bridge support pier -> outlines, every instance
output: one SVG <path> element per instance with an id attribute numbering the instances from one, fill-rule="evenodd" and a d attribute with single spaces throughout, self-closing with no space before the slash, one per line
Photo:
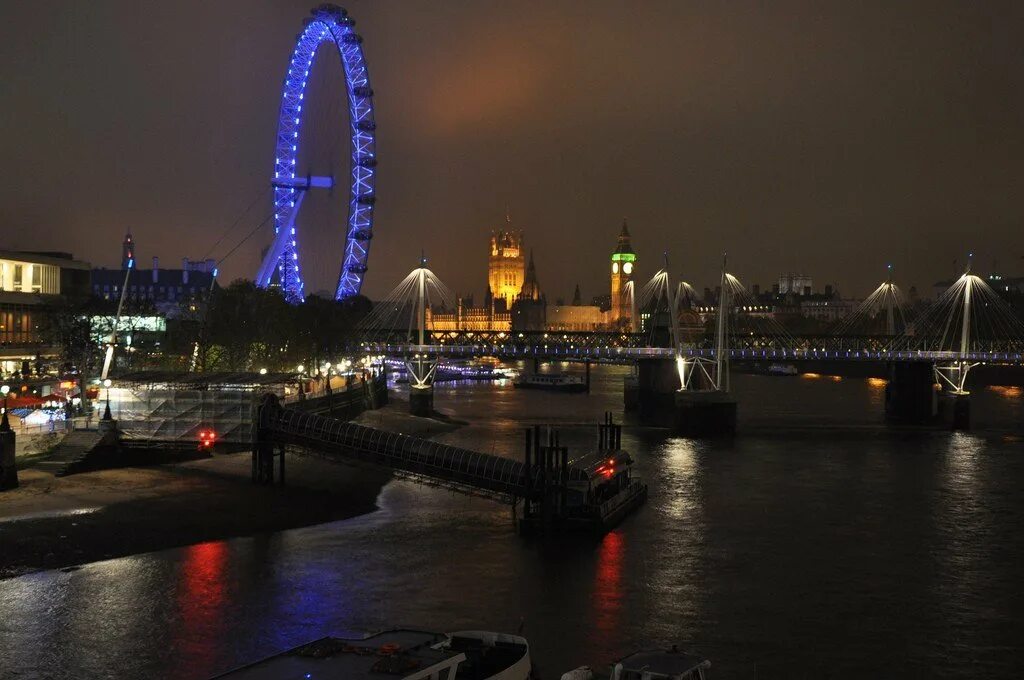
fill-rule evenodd
<path id="1" fill-rule="evenodd" d="M 414 358 L 406 361 L 406 366 L 409 376 L 409 382 L 410 388 L 409 392 L 410 410 L 411 415 L 422 417 L 429 417 L 433 415 L 434 409 L 434 380 L 436 376 L 437 364 L 437 359 L 426 354 L 416 354 Z"/>
<path id="2" fill-rule="evenodd" d="M 675 392 L 675 417 L 673 425 L 676 433 L 689 437 L 711 437 L 736 434 L 737 399 L 729 393 L 717 390 L 687 390 Z"/>
<path id="3" fill-rule="evenodd" d="M 623 393 L 624 411 L 629 412 L 634 412 L 639 411 L 639 382 L 635 366 L 629 375 L 624 376 Z"/>
<path id="4" fill-rule="evenodd" d="M 970 430 L 970 400 L 969 393 L 942 392 L 938 397 L 938 416 L 942 423 L 953 430 Z"/>
<path id="5" fill-rule="evenodd" d="M 933 368 L 930 363 L 920 362 L 894 362 L 889 364 L 888 371 L 889 380 L 885 392 L 885 417 L 887 422 L 899 424 L 930 424 L 935 422 L 938 411 Z"/>
<path id="6" fill-rule="evenodd" d="M 668 424 L 674 421 L 675 403 L 675 395 L 681 386 L 675 361 L 671 359 L 640 360 L 635 382 L 627 380 L 624 387 L 624 397 L 627 405 L 633 400 L 641 421 L 657 424 Z"/>
<path id="7" fill-rule="evenodd" d="M 427 385 L 411 385 L 409 393 L 410 411 L 411 415 L 422 417 L 429 417 L 433 414 L 434 408 L 434 387 L 432 383 Z"/>
<path id="8" fill-rule="evenodd" d="M 274 395 L 266 394 L 256 408 L 254 416 L 253 431 L 252 466 L 252 482 L 258 484 L 273 484 L 275 476 L 274 467 L 275 445 L 268 435 L 267 426 L 274 412 L 281 409 L 280 403 Z M 279 483 L 283 485 L 285 480 L 285 446 L 280 444 L 278 454 L 280 467 L 278 477 Z"/>

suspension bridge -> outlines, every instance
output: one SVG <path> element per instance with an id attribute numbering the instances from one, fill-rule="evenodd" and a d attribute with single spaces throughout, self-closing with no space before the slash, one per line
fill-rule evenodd
<path id="1" fill-rule="evenodd" d="M 422 415 L 432 410 L 433 381 L 438 360 L 492 357 L 507 360 L 594 362 L 633 365 L 637 369 L 624 387 L 627 402 L 636 401 L 642 411 L 652 406 L 672 409 L 681 430 L 698 434 L 734 428 L 736 403 L 729 386 L 730 362 L 874 362 L 888 365 L 887 413 L 896 420 L 926 420 L 942 408 L 936 397 L 947 397 L 958 427 L 968 427 L 967 382 L 970 370 L 981 363 L 1024 365 L 1024 323 L 987 283 L 968 268 L 937 300 L 917 310 L 910 306 L 890 275 L 849 315 L 822 334 L 793 334 L 767 314 L 748 312 L 759 307 L 723 259 L 718 304 L 705 314 L 707 323 L 682 325 L 681 318 L 692 314 L 693 288 L 686 281 L 673 281 L 668 264 L 635 294 L 629 287 L 634 320 L 644 319 L 640 327 L 626 331 L 569 332 L 534 330 L 431 330 L 427 310 L 452 308 L 455 297 L 423 260 L 364 320 L 359 351 L 404 358 L 410 375 L 412 411 Z"/>

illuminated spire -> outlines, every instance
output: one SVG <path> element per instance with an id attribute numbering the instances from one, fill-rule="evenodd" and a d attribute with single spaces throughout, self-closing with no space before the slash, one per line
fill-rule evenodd
<path id="1" fill-rule="evenodd" d="M 635 254 L 631 244 L 631 236 L 629 232 L 626 218 L 623 218 L 623 221 L 620 233 L 618 239 L 617 247 L 615 252 L 621 254 Z"/>
<path id="2" fill-rule="evenodd" d="M 136 258 L 136 253 L 135 244 L 131 232 L 126 233 L 126 234 L 122 244 L 122 269 L 127 269 L 131 267 L 130 262 Z"/>
<path id="3" fill-rule="evenodd" d="M 530 256 L 523 284 L 520 293 L 521 298 L 526 299 L 539 300 L 541 295 L 534 262 L 533 252 L 531 248 Z"/>

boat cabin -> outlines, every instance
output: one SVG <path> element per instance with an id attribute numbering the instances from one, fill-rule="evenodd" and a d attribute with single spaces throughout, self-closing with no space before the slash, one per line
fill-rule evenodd
<path id="1" fill-rule="evenodd" d="M 649 650 L 634 652 L 613 665 L 610 680 L 708 680 L 707 669 L 711 667 L 711 662 L 702 657 L 681 652 L 674 646 L 669 650 Z"/>
<path id="2" fill-rule="evenodd" d="M 482 631 L 464 631 L 450 635 L 414 630 L 398 629 L 383 632 L 361 639 L 326 637 L 219 676 L 223 678 L 251 680 L 279 680 L 283 678 L 313 678 L 323 680 L 372 680 L 386 677 L 395 680 L 475 680 L 524 680 L 529 676 L 531 664 L 527 642 L 522 637 Z"/>

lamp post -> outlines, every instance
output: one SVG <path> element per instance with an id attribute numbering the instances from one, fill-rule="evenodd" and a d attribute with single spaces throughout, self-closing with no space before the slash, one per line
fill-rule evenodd
<path id="1" fill-rule="evenodd" d="M 19 485 L 15 455 L 16 449 L 16 436 L 9 423 L 7 411 L 7 400 L 10 389 L 9 385 L 1 385 L 0 390 L 3 397 L 3 414 L 0 420 L 0 491 L 15 488 Z"/>
<path id="2" fill-rule="evenodd" d="M 104 414 L 102 418 L 103 420 L 108 421 L 112 420 L 112 417 L 110 407 L 110 395 L 109 391 L 112 383 L 111 379 L 108 378 L 103 380 L 103 384 L 106 389 L 106 401 Z"/>
<path id="3" fill-rule="evenodd" d="M 2 393 L 3 399 L 3 411 L 2 420 L 0 420 L 0 431 L 5 432 L 11 431 L 8 416 L 7 402 L 10 389 L 9 385 L 0 386 L 0 393 Z"/>

